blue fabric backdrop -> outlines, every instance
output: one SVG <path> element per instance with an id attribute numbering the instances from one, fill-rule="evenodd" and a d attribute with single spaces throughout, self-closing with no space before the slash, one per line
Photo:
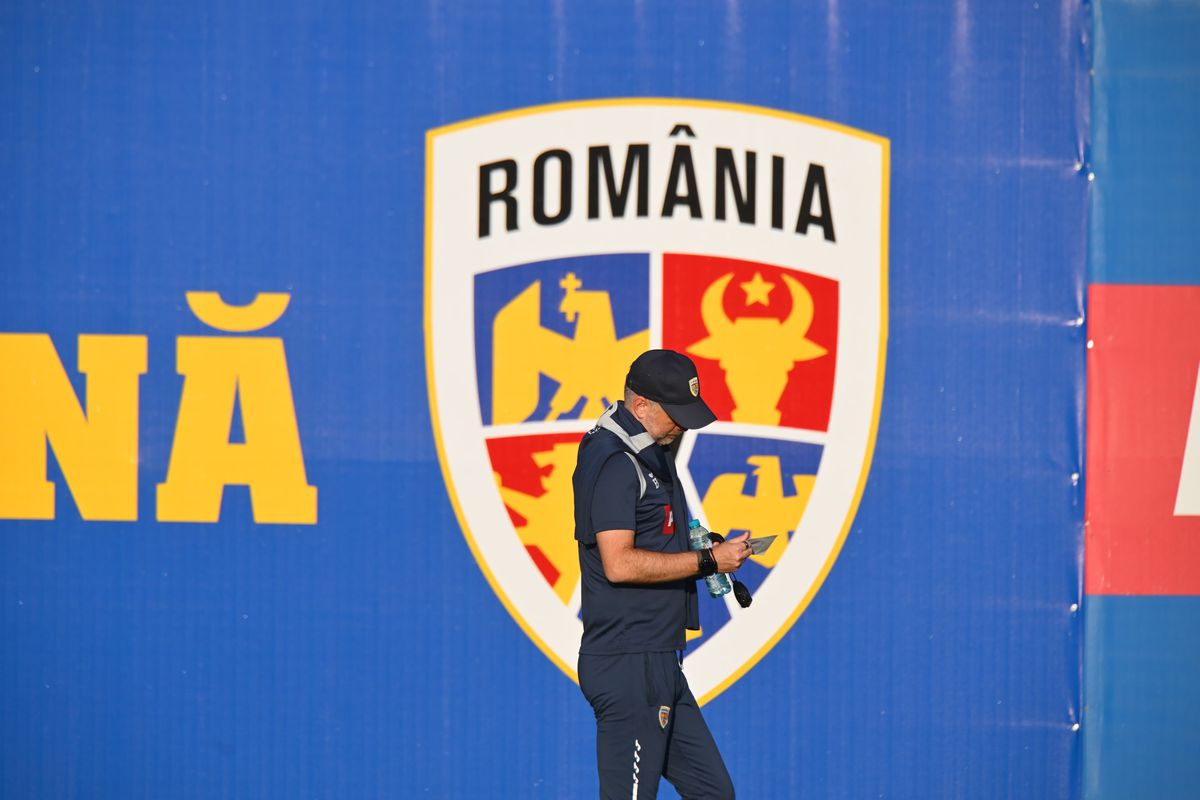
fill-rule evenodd
<path id="1" fill-rule="evenodd" d="M 489 588 L 459 529 L 438 470 L 426 397 L 422 323 L 424 140 L 427 129 L 492 112 L 563 100 L 624 96 L 695 97 L 768 106 L 858 127 L 891 140 L 889 350 L 873 469 L 845 548 L 816 599 L 774 651 L 705 709 L 743 797 L 1076 797 L 1079 788 L 1080 602 L 1081 464 L 1085 250 L 1088 19 L 1075 4 L 613 3 L 591 9 L 560 3 L 301 3 L 6 3 L 0 28 L 0 331 L 49 333 L 79 392 L 75 338 L 83 332 L 147 335 L 150 367 L 142 382 L 139 522 L 82 522 L 52 457 L 48 477 L 59 485 L 56 520 L 0 522 L 0 794 L 6 797 L 581 797 L 594 793 L 592 713 L 577 689 L 524 635 Z M 165 476 L 182 379 L 175 373 L 175 337 L 208 332 L 182 302 L 185 290 L 218 290 L 229 303 L 246 303 L 259 291 L 290 291 L 293 303 L 271 333 L 284 338 L 309 481 L 320 490 L 318 525 L 254 526 L 245 489 L 228 487 L 218 525 L 156 523 L 154 486 Z"/>

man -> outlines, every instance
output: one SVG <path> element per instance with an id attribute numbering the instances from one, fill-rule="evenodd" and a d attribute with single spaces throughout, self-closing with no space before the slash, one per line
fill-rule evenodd
<path id="1" fill-rule="evenodd" d="M 717 572 L 735 572 L 751 553 L 746 534 L 699 553 L 689 549 L 687 505 L 668 447 L 687 429 L 701 428 L 716 418 L 700 396 L 697 374 L 691 359 L 669 350 L 651 350 L 636 358 L 628 373 L 623 402 L 614 403 L 581 441 L 574 477 L 575 529 L 581 566 L 583 634 L 578 665 L 581 690 L 593 707 L 597 722 L 597 752 L 601 798 L 654 798 L 662 775 L 687 799 L 735 797 L 731 779 L 680 667 L 686 629 L 699 628 L 696 579 Z"/>

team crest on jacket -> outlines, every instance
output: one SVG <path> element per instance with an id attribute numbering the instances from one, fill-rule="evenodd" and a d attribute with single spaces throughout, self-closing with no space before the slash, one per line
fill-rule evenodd
<path id="1" fill-rule="evenodd" d="M 695 100 L 631 99 L 580 102 L 523 109 L 434 129 L 427 136 L 425 328 L 430 413 L 448 492 L 472 552 L 500 600 L 540 649 L 573 679 L 581 631 L 579 569 L 573 532 L 572 477 L 579 440 L 612 401 L 620 399 L 628 365 L 647 348 L 664 347 L 687 353 L 700 376 L 688 389 L 700 393 L 717 415 L 717 423 L 683 436 L 676 460 L 692 514 L 713 531 L 778 537 L 772 548 L 748 561 L 738 575 L 756 595 L 749 610 L 701 592 L 701 632 L 690 637 L 685 664 L 693 692 L 704 702 L 723 690 L 760 660 L 800 616 L 830 571 L 851 524 L 869 472 L 882 393 L 886 331 L 888 141 L 872 134 L 772 109 Z"/>

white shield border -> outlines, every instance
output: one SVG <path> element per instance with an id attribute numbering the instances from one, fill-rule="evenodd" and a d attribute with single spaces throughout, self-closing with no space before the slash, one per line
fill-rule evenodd
<path id="1" fill-rule="evenodd" d="M 485 578 L 510 615 L 550 661 L 577 683 L 576 669 L 560 657 L 519 610 L 483 556 L 460 502 L 445 448 L 438 402 L 433 337 L 434 153 L 436 138 L 466 128 L 483 126 L 509 119 L 577 109 L 625 106 L 678 107 L 682 109 L 715 109 L 773 117 L 845 134 L 877 145 L 880 149 L 879 294 L 879 331 L 872 411 L 861 460 L 861 469 L 842 526 L 820 569 L 801 599 L 774 631 L 749 657 L 706 690 L 699 684 L 698 700 L 702 705 L 720 694 L 747 672 L 773 648 L 799 619 L 823 584 L 840 552 L 857 512 L 871 467 L 882 403 L 888 329 L 888 228 L 890 189 L 890 142 L 883 137 L 828 121 L 774 109 L 728 102 L 677 98 L 613 98 L 530 106 L 475 118 L 429 130 L 426 137 L 424 325 L 427 386 L 432 429 L 444 481 L 457 520 L 470 549 Z M 689 504 L 699 507 L 694 487 L 689 487 Z M 685 441 L 681 458 L 689 457 L 692 441 Z M 771 428 L 759 428 L 750 435 L 762 436 Z M 740 426 L 730 424 L 727 433 Z"/>

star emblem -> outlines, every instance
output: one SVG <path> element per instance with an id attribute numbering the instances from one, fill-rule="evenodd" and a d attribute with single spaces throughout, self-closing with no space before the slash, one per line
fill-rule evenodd
<path id="1" fill-rule="evenodd" d="M 746 296 L 745 302 L 747 306 L 755 304 L 761 304 L 765 306 L 769 306 L 768 296 L 776 284 L 765 280 L 760 273 L 756 271 L 753 278 L 749 281 L 739 283 Z"/>

